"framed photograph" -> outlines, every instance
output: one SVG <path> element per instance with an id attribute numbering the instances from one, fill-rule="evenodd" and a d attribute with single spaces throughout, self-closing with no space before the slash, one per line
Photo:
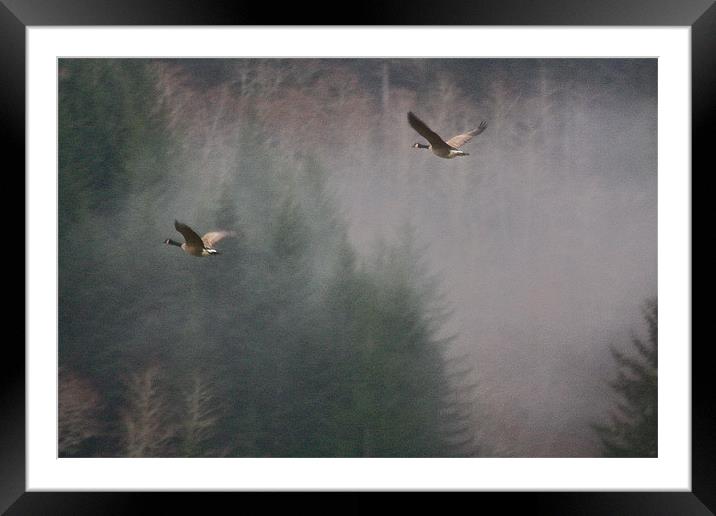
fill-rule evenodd
<path id="1" fill-rule="evenodd" d="M 626 8 L 504 5 L 459 6 L 433 19 L 428 5 L 413 5 L 410 12 L 358 10 L 352 25 L 299 25 L 289 16 L 162 2 L 136 8 L 112 3 L 2 1 L 4 113 L 26 173 L 26 338 L 24 351 L 6 367 L 10 408 L 2 450 L 6 474 L 0 501 L 9 514 L 37 513 L 60 504 L 71 514 L 107 511 L 121 500 L 128 511 L 136 492 L 179 491 L 446 492 L 493 493 L 508 507 L 520 498 L 542 513 L 707 514 L 714 508 L 711 382 L 691 333 L 691 169 L 705 153 L 715 77 L 711 67 L 716 10 L 709 1 L 655 7 L 635 0 Z"/>

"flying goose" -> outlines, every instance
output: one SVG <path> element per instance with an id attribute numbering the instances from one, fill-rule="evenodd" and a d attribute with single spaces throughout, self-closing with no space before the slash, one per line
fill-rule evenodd
<path id="1" fill-rule="evenodd" d="M 175 220 L 174 225 L 177 231 L 181 233 L 185 239 L 185 243 L 180 243 L 168 238 L 164 242 L 165 244 L 177 246 L 190 255 L 199 257 L 222 254 L 214 248 L 214 245 L 225 237 L 236 236 L 236 231 L 215 231 L 206 233 L 202 238 L 188 226 Z"/>
<path id="2" fill-rule="evenodd" d="M 445 142 L 438 134 L 434 132 L 421 120 L 413 112 L 408 112 L 408 121 L 411 127 L 415 130 L 429 142 L 429 145 L 419 143 L 415 143 L 412 147 L 422 149 L 430 149 L 436 156 L 447 159 L 451 159 L 460 156 L 468 156 L 469 154 L 458 149 L 473 138 L 481 133 L 487 128 L 487 121 L 482 121 L 477 129 L 461 134 L 455 136 Z"/>

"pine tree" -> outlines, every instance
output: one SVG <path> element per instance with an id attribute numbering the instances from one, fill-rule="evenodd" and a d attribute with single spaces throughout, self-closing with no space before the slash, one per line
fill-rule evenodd
<path id="1" fill-rule="evenodd" d="M 92 380 L 105 398 L 109 382 L 115 395 L 122 389 L 113 373 L 120 357 L 127 355 L 127 346 L 117 341 L 128 321 L 136 321 L 141 287 L 151 281 L 131 269 L 136 264 L 138 248 L 133 244 L 147 228 L 136 228 L 136 220 L 152 220 L 158 197 L 157 192 L 168 169 L 170 141 L 166 134 L 161 103 L 157 102 L 152 67 L 144 60 L 64 59 L 60 62 L 58 137 L 59 141 L 58 217 L 59 245 L 59 334 L 60 364 Z M 127 291 L 136 293 L 131 298 L 132 308 L 126 307 Z M 109 405 L 116 401 L 116 396 L 110 396 Z M 117 284 L 124 285 L 119 295 Z M 90 345 L 95 352 L 85 353 Z"/>
<path id="2" fill-rule="evenodd" d="M 360 321 L 354 341 L 360 347 L 355 360 L 356 378 L 354 385 L 354 410 L 361 433 L 358 437 L 359 456 L 401 457 L 444 456 L 446 452 L 443 430 L 445 421 L 442 411 L 448 386 L 443 359 L 444 340 L 437 335 L 445 313 L 435 296 L 436 286 L 421 260 L 421 253 L 416 249 L 414 232 L 411 227 L 405 227 L 399 240 L 395 245 L 383 250 L 374 264 L 366 270 L 366 289 L 355 309 Z"/>
<path id="3" fill-rule="evenodd" d="M 64 368 L 59 368 L 58 392 L 58 448 L 60 456 L 77 456 L 86 451 L 87 444 L 98 437 L 101 433 L 101 427 L 99 417 L 102 403 L 99 395 L 90 383 Z"/>
<path id="4" fill-rule="evenodd" d="M 161 390 L 159 369 L 152 365 L 140 374 L 134 374 L 128 384 L 128 405 L 122 415 L 123 438 L 124 450 L 122 456 L 134 457 L 169 456 L 172 449 L 172 443 L 175 438 L 176 430 L 170 419 L 168 403 Z"/>
<path id="5" fill-rule="evenodd" d="M 592 426 L 600 438 L 604 456 L 613 457 L 656 457 L 658 453 L 657 438 L 657 423 L 658 419 L 657 398 L 658 337 L 657 300 L 653 299 L 646 302 L 643 311 L 648 327 L 648 341 L 635 337 L 631 341 L 636 353 L 629 355 L 612 348 L 611 352 L 618 367 L 617 379 L 609 384 L 620 398 L 611 412 L 609 424 L 604 425 L 596 424 Z"/>
<path id="6" fill-rule="evenodd" d="M 182 455 L 189 457 L 214 455 L 210 447 L 210 442 L 214 435 L 216 423 L 219 419 L 216 407 L 216 401 L 210 387 L 200 375 L 196 373 L 192 375 L 190 384 L 184 395 L 185 413 L 182 418 L 181 432 L 182 436 Z"/>

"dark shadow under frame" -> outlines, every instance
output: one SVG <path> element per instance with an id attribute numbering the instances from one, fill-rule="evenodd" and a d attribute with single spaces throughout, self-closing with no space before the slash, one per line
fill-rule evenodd
<path id="1" fill-rule="evenodd" d="M 716 69 L 713 65 L 716 52 L 716 7 L 713 0 L 601 0 L 551 0 L 538 3 L 528 0 L 493 0 L 474 2 L 441 1 L 439 10 L 427 0 L 414 0 L 407 5 L 396 2 L 365 2 L 345 4 L 342 10 L 348 17 L 300 2 L 284 5 L 204 1 L 200 3 L 185 0 L 0 0 L 0 135 L 18 164 L 9 173 L 25 166 L 25 30 L 27 26 L 98 25 L 521 25 L 691 26 L 692 32 L 692 169 L 702 169 L 702 177 L 709 173 L 707 158 L 715 131 Z M 714 385 L 707 356 L 708 343 L 692 343 L 692 492 L 598 492 L 460 493 L 457 499 L 475 510 L 488 500 L 501 504 L 501 511 L 522 507 L 538 514 L 641 514 L 688 515 L 713 514 L 716 508 L 716 443 Z M 146 507 L 148 497 L 160 497 L 163 504 L 179 501 L 186 510 L 189 494 L 126 493 L 25 493 L 25 352 L 18 342 L 7 338 L 1 366 L 0 415 L 0 510 L 13 514 L 122 514 Z M 384 504 L 382 494 L 348 493 L 321 498 L 342 513 L 372 510 Z M 293 507 L 298 501 L 315 511 L 315 497 L 272 493 L 272 501 L 289 500 Z M 250 493 L 212 494 L 211 504 L 239 495 L 266 504 L 268 494 Z M 208 496 L 198 497 L 202 513 L 207 511 Z M 415 499 L 424 506 L 424 493 L 416 493 Z M 437 498 L 443 509 L 444 497 Z"/>

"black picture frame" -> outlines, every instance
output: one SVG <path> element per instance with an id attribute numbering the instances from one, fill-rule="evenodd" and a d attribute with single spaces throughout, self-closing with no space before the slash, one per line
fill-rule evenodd
<path id="1" fill-rule="evenodd" d="M 365 2 L 343 5 L 341 9 L 324 9 L 320 4 L 310 5 L 300 2 L 279 6 L 260 3 L 171 0 L 0 0 L 0 132 L 10 154 L 17 158 L 15 167 L 25 169 L 25 31 L 28 26 L 108 25 L 518 25 L 691 26 L 692 55 L 692 166 L 707 175 L 707 156 L 714 134 L 714 100 L 716 89 L 716 7 L 713 0 L 604 0 L 598 3 L 587 0 L 494 0 L 475 2 L 442 1 L 437 11 L 431 1 L 415 0 L 405 5 L 398 2 Z M 453 498 L 474 508 L 488 500 L 499 503 L 502 511 L 524 506 L 539 514 L 654 514 L 682 515 L 713 514 L 716 509 L 716 432 L 714 426 L 714 382 L 706 356 L 709 344 L 692 342 L 692 490 L 688 492 L 593 492 L 465 493 Z M 1 362 L 0 418 L 0 510 L 12 514 L 119 514 L 142 511 L 149 497 L 161 497 L 161 503 L 179 503 L 187 510 L 187 493 L 164 494 L 158 493 L 53 493 L 25 492 L 25 352 L 17 340 L 5 339 L 6 355 Z M 370 494 L 349 493 L 327 497 L 341 513 L 372 510 L 383 501 Z M 304 504 L 315 510 L 314 499 L 290 494 L 277 497 L 282 504 L 288 495 L 294 509 Z M 264 505 L 268 496 L 243 492 L 240 496 L 257 498 Z M 233 493 L 211 498 L 211 503 L 224 503 Z M 201 497 L 201 511 L 211 512 L 206 497 Z M 413 498 L 423 506 L 422 493 Z M 7 169 L 8 176 L 16 169 Z"/>

